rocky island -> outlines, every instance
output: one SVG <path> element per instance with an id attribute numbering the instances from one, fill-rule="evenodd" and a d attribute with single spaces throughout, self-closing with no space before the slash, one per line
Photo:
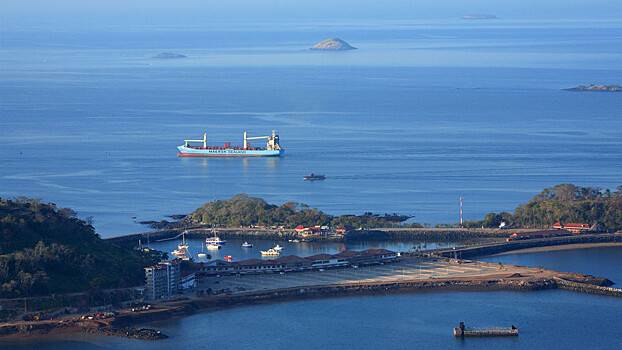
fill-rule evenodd
<path id="1" fill-rule="evenodd" d="M 564 89 L 568 91 L 593 92 L 621 92 L 622 90 L 622 86 L 618 85 L 597 85 L 592 84 L 588 85 L 580 85 L 575 87 Z"/>
<path id="2" fill-rule="evenodd" d="M 163 52 L 153 56 L 153 58 L 160 59 L 178 59 L 184 58 L 188 57 L 182 54 L 171 52 Z"/>
<path id="3" fill-rule="evenodd" d="M 358 48 L 352 46 L 343 40 L 338 38 L 330 38 L 316 43 L 310 50 L 325 51 L 341 51 L 354 50 Z"/>

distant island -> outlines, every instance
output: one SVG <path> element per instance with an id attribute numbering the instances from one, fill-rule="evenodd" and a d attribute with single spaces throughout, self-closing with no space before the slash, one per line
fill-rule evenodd
<path id="1" fill-rule="evenodd" d="M 472 14 L 468 15 L 464 15 L 462 18 L 462 19 L 467 20 L 482 20 L 497 19 L 499 18 L 495 15 L 489 14 Z"/>
<path id="2" fill-rule="evenodd" d="M 160 59 L 178 59 L 184 58 L 188 57 L 182 54 L 171 52 L 163 52 L 153 56 L 153 58 Z"/>
<path id="3" fill-rule="evenodd" d="M 339 38 L 330 38 L 316 43 L 310 50 L 327 51 L 341 51 L 354 50 L 358 48 L 352 46 L 345 41 Z"/>
<path id="4" fill-rule="evenodd" d="M 618 85 L 597 85 L 591 84 L 589 85 L 581 85 L 574 87 L 565 89 L 563 90 L 570 91 L 575 91 L 596 92 L 621 92 L 622 90 L 622 86 Z"/>

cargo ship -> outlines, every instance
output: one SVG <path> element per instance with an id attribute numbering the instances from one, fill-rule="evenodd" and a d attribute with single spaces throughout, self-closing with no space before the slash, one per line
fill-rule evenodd
<path id="1" fill-rule="evenodd" d="M 222 146 L 211 146 L 207 145 L 207 131 L 203 135 L 203 139 L 195 140 L 184 140 L 184 144 L 177 147 L 179 157 L 276 157 L 281 156 L 284 152 L 279 143 L 279 136 L 274 129 L 271 135 L 265 136 L 248 137 L 246 130 L 243 134 L 243 146 L 233 146 L 229 143 L 226 143 Z M 266 147 L 252 147 L 249 140 L 261 140 L 266 139 Z"/>

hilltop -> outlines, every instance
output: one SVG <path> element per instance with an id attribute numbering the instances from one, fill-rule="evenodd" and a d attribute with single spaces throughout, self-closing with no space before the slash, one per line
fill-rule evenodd
<path id="1" fill-rule="evenodd" d="M 319 42 L 314 45 L 310 50 L 331 51 L 340 51 L 353 50 L 358 48 L 352 46 L 345 41 L 339 38 L 330 38 Z"/>
<path id="2" fill-rule="evenodd" d="M 160 258 L 159 254 L 141 252 L 123 248 L 102 240 L 95 232 L 92 224 L 77 218 L 73 210 L 65 208 L 58 208 L 52 203 L 43 203 L 35 199 L 23 198 L 9 200 L 0 198 L 0 297 L 6 298 L 82 291 L 106 288 L 117 288 L 140 285 L 144 279 L 143 267 L 151 264 Z"/>
<path id="3" fill-rule="evenodd" d="M 526 203 L 517 207 L 514 212 L 488 213 L 483 220 L 464 223 L 466 227 L 498 227 L 503 220 L 510 227 L 533 228 L 550 228 L 555 222 L 570 223 L 585 223 L 596 226 L 599 230 L 612 232 L 622 229 L 622 186 L 618 187 L 616 191 L 591 187 L 582 187 L 571 184 L 560 184 L 550 188 L 546 188 Z"/>
<path id="4" fill-rule="evenodd" d="M 328 214 L 304 204 L 293 202 L 288 202 L 279 206 L 268 203 L 262 199 L 249 196 L 245 194 L 239 194 L 227 200 L 218 200 L 206 203 L 182 220 L 189 224 L 205 224 L 223 227 L 235 227 L 256 225 L 267 226 L 283 226 L 287 228 L 293 228 L 298 225 L 310 226 L 319 225 L 362 227 L 387 227 L 394 226 L 409 219 L 409 216 L 394 214 L 379 215 L 371 213 L 366 213 L 362 215 L 349 215 L 335 216 Z"/>

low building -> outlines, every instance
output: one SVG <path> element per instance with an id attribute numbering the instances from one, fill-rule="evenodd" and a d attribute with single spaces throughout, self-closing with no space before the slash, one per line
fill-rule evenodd
<path id="1" fill-rule="evenodd" d="M 516 232 L 510 235 L 506 240 L 507 242 L 521 240 L 537 239 L 559 237 L 573 235 L 569 231 L 562 229 L 556 229 L 552 230 L 548 230 L 529 232 Z"/>
<path id="2" fill-rule="evenodd" d="M 181 288 L 181 283 L 180 260 L 177 259 L 169 261 L 163 261 L 155 265 L 144 268 L 146 282 L 144 298 L 148 300 L 153 300 L 169 298 L 180 292 Z"/>
<path id="3" fill-rule="evenodd" d="M 208 275 L 252 274 L 257 273 L 284 272 L 315 270 L 322 268 L 334 268 L 352 266 L 358 266 L 378 264 L 394 261 L 398 258 L 398 254 L 394 252 L 384 249 L 370 249 L 363 251 L 345 251 L 334 255 L 326 254 L 319 254 L 307 257 L 300 257 L 291 255 L 269 260 L 255 259 L 250 259 L 237 262 L 229 262 L 218 260 L 206 264 L 201 267 L 201 273 Z"/>
<path id="4" fill-rule="evenodd" d="M 553 226 L 554 229 L 563 229 L 575 234 L 579 234 L 585 231 L 587 231 L 591 230 L 591 226 L 589 224 L 581 223 L 568 223 L 564 224 L 560 222 L 556 222 Z"/>

